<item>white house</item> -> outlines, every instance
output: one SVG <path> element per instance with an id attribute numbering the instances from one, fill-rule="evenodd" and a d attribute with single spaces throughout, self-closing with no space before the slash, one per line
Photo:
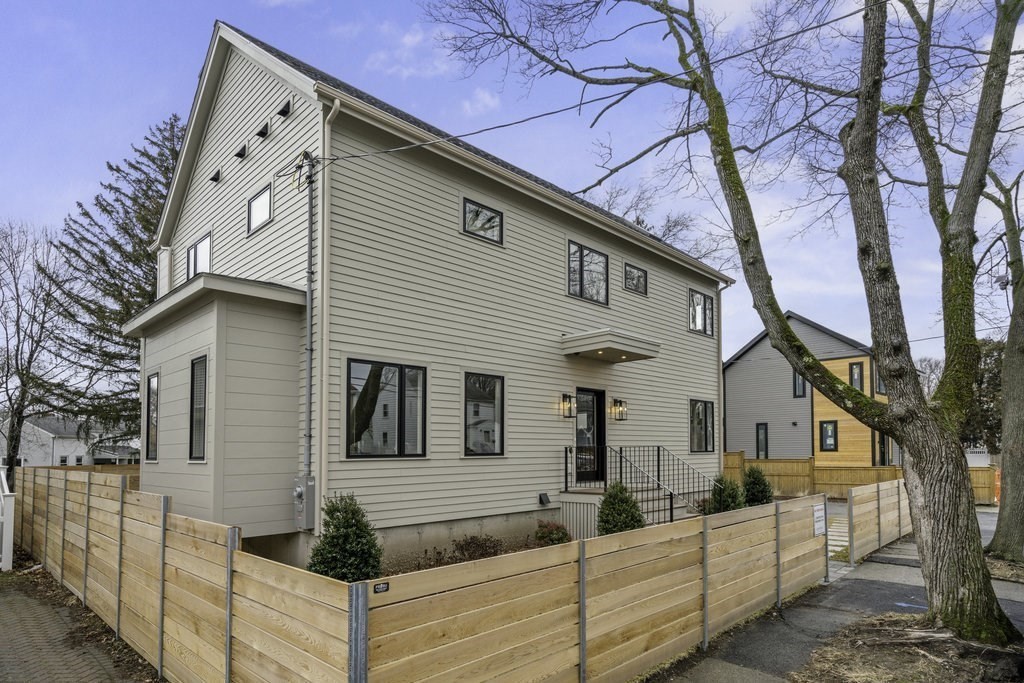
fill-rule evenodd
<path id="1" fill-rule="evenodd" d="M 89 440 L 82 432 L 80 422 L 60 416 L 33 416 L 27 418 L 23 425 L 17 466 L 67 466 L 135 462 L 138 458 L 137 444 L 119 445 L 100 445 Z M 7 424 L 7 419 L 0 422 L 0 465 L 5 464 Z"/>
<path id="2" fill-rule="evenodd" d="M 733 280 L 616 216 L 458 139 L 420 146 L 446 136 L 441 131 L 223 23 L 217 22 L 201 76 L 186 136 L 153 249 L 158 252 L 158 301 L 126 325 L 124 333 L 142 338 L 143 489 L 172 495 L 175 512 L 241 526 L 249 548 L 292 562 L 302 561 L 318 528 L 321 497 L 352 491 L 366 508 L 389 553 L 441 544 L 467 533 L 527 534 L 539 518 L 557 518 L 566 490 L 609 480 L 642 445 L 678 466 L 712 477 L 720 471 L 720 288 Z"/>

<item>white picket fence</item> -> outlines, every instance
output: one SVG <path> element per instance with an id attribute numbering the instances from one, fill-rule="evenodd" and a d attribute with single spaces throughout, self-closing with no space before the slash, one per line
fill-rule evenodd
<path id="1" fill-rule="evenodd" d="M 0 469 L 0 571 L 11 571 L 13 563 L 13 543 L 15 495 L 11 493 L 6 478 L 6 473 Z"/>

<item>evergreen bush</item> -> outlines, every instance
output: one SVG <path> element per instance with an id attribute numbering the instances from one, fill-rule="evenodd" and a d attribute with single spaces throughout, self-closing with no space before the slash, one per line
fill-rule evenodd
<path id="1" fill-rule="evenodd" d="M 637 500 L 621 481 L 617 481 L 608 487 L 598 511 L 597 528 L 599 536 L 646 527 L 646 520 Z"/>
<path id="2" fill-rule="evenodd" d="M 746 507 L 744 491 L 740 484 L 720 474 L 715 480 L 715 486 L 704 510 L 704 514 L 714 514 Z"/>
<path id="3" fill-rule="evenodd" d="M 743 477 L 743 484 L 746 506 L 755 506 L 770 503 L 774 501 L 774 492 L 772 486 L 761 469 L 755 466 L 746 467 Z"/>
<path id="4" fill-rule="evenodd" d="M 566 527 L 560 523 L 551 521 L 538 520 L 535 535 L 536 542 L 538 546 L 550 546 L 570 542 L 572 541 L 572 537 Z"/>
<path id="5" fill-rule="evenodd" d="M 307 569 L 312 572 L 350 583 L 380 577 L 382 550 L 369 519 L 353 494 L 325 498 L 323 508 L 323 527 L 321 536 L 313 548 Z"/>

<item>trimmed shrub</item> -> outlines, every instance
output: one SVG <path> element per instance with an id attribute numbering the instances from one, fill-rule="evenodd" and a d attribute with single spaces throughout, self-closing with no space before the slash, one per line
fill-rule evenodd
<path id="1" fill-rule="evenodd" d="M 538 546 L 549 546 L 571 542 L 572 538 L 565 526 L 557 522 L 538 520 L 535 535 L 536 542 Z"/>
<path id="2" fill-rule="evenodd" d="M 452 555 L 456 562 L 464 562 L 497 556 L 504 552 L 504 546 L 501 540 L 489 535 L 473 535 L 452 542 L 453 551 Z"/>
<path id="3" fill-rule="evenodd" d="M 774 501 L 774 493 L 773 488 L 761 469 L 755 466 L 746 467 L 743 477 L 743 486 L 745 497 L 746 506 L 755 506 L 770 503 Z"/>
<path id="4" fill-rule="evenodd" d="M 381 575 L 381 562 L 382 550 L 364 509 L 360 506 L 353 494 L 325 498 L 323 508 L 323 527 L 321 536 L 313 548 L 307 569 L 312 572 L 347 582 L 353 582 L 376 578 Z"/>
<path id="5" fill-rule="evenodd" d="M 744 491 L 740 484 L 720 474 L 715 480 L 715 486 L 710 497 L 706 499 L 707 503 L 704 507 L 703 514 L 714 514 L 746 507 Z"/>
<path id="6" fill-rule="evenodd" d="M 597 522 L 598 535 L 605 535 L 646 527 L 646 520 L 637 500 L 621 481 L 617 481 L 608 487 L 598 511 Z"/>

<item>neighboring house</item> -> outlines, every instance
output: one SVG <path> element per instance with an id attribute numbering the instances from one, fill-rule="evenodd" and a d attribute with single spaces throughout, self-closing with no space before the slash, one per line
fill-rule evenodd
<path id="1" fill-rule="evenodd" d="M 445 136 L 441 131 L 222 23 L 216 25 L 157 237 L 158 300 L 124 327 L 126 334 L 142 338 L 143 489 L 172 495 L 175 512 L 240 526 L 251 547 L 289 562 L 301 561 L 316 530 L 323 496 L 355 492 L 392 553 L 400 546 L 432 547 L 468 533 L 531 533 L 537 519 L 557 517 L 562 489 L 575 485 L 567 446 L 662 445 L 710 477 L 720 472 L 720 287 L 733 280 L 628 223 L 464 142 L 453 140 L 389 154 L 384 151 Z M 310 195 L 306 175 L 292 173 L 305 152 L 321 160 Z M 606 477 L 605 461 L 590 449 L 588 478 Z M 575 404 L 577 416 L 562 417 Z"/>
<path id="2" fill-rule="evenodd" d="M 58 416 L 35 416 L 26 418 L 22 432 L 17 466 L 68 466 L 136 462 L 138 458 L 138 449 L 131 446 L 103 446 L 89 443 L 88 439 L 82 434 L 81 425 L 78 421 Z M 0 462 L 5 462 L 7 423 L 5 419 L 0 426 Z"/>
<path id="3" fill-rule="evenodd" d="M 771 345 L 766 332 L 761 332 L 723 364 L 725 399 L 724 429 L 726 437 L 725 450 L 746 451 L 746 458 L 814 458 L 817 467 L 901 465 L 900 449 L 892 439 L 865 426 L 831 401 L 814 390 Z M 869 346 L 834 331 L 793 312 L 786 312 L 786 317 L 797 336 L 822 363 L 837 376 L 882 402 L 888 401 Z"/>

